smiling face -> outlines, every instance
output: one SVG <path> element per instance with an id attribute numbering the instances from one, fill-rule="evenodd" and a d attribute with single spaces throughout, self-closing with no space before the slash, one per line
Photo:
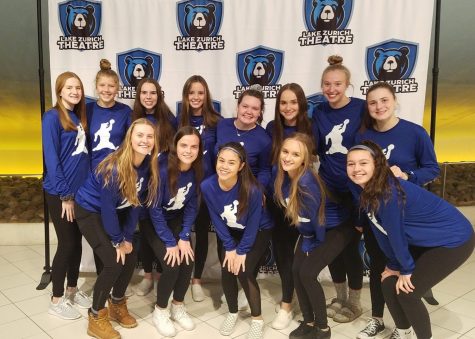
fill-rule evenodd
<path id="1" fill-rule="evenodd" d="M 71 77 L 66 80 L 62 89 L 61 88 L 60 97 L 62 102 L 66 109 L 73 110 L 75 106 L 79 103 L 83 95 L 80 81 L 77 78 Z"/>
<path id="2" fill-rule="evenodd" d="M 155 140 L 155 132 L 154 128 L 150 125 L 146 124 L 138 124 L 134 126 L 131 135 L 131 139 L 132 149 L 136 155 L 143 157 L 146 155 L 151 153 L 153 149 Z"/>
<path id="3" fill-rule="evenodd" d="M 145 82 L 144 84 L 143 82 L 140 92 L 140 102 L 147 112 L 151 112 L 155 107 L 157 105 L 158 99 L 158 93 L 157 89 L 153 83 Z"/>
<path id="4" fill-rule="evenodd" d="M 115 103 L 115 98 L 118 92 L 119 87 L 117 81 L 114 77 L 104 75 L 99 77 L 96 83 L 96 90 L 99 98 L 97 103 L 102 107 L 112 107 Z"/>
<path id="5" fill-rule="evenodd" d="M 322 92 L 332 108 L 341 108 L 347 103 L 348 99 L 345 92 L 349 85 L 348 80 L 346 75 L 343 71 L 339 70 L 331 70 L 326 73 L 323 77 L 322 82 Z"/>
<path id="6" fill-rule="evenodd" d="M 189 104 L 193 111 L 194 116 L 195 115 L 201 115 L 201 113 L 205 100 L 206 93 L 205 88 L 200 82 L 195 82 L 191 84 L 188 94 L 188 98 Z"/>
<path id="7" fill-rule="evenodd" d="M 198 156 L 200 142 L 200 138 L 196 135 L 192 134 L 190 135 L 185 135 L 178 140 L 176 147 L 177 155 L 180 162 L 180 168 L 183 172 L 191 168 L 191 166 Z"/>
<path id="8" fill-rule="evenodd" d="M 364 188 L 373 176 L 375 168 L 374 160 L 369 151 L 356 149 L 357 150 L 353 150 L 347 154 L 347 174 L 350 179 L 356 184 Z"/>
<path id="9" fill-rule="evenodd" d="M 245 95 L 242 99 L 237 108 L 237 127 L 240 129 L 247 129 L 255 127 L 260 116 L 262 112 L 262 108 L 260 99 L 256 97 L 249 95 Z"/>
<path id="10" fill-rule="evenodd" d="M 385 122 L 395 118 L 396 101 L 394 96 L 388 89 L 384 88 L 378 88 L 373 90 L 367 94 L 367 100 L 368 110 L 371 117 L 377 122 Z"/>
<path id="11" fill-rule="evenodd" d="M 306 149 L 304 145 L 299 141 L 292 139 L 286 139 L 282 145 L 280 153 L 280 162 L 282 169 L 288 173 L 290 177 L 294 177 L 305 164 L 306 159 L 306 155 L 305 153 Z"/>
<path id="12" fill-rule="evenodd" d="M 229 149 L 222 149 L 218 154 L 217 159 L 216 170 L 218 177 L 219 181 L 222 182 L 237 181 L 239 171 L 244 167 L 244 163 L 240 159 L 237 153 Z"/>
<path id="13" fill-rule="evenodd" d="M 295 126 L 297 122 L 297 117 L 299 113 L 299 105 L 297 97 L 295 93 L 291 90 L 286 89 L 282 92 L 279 103 L 279 110 L 284 122 L 288 126 Z"/>

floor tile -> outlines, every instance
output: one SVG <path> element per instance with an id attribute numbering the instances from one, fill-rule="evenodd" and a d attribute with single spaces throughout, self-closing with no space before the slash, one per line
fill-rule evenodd
<path id="1" fill-rule="evenodd" d="M 34 322 L 27 318 L 23 318 L 1 325 L 0 326 L 0 332 L 3 338 L 13 339 L 14 338 L 26 338 L 38 335 L 46 335 Z"/>
<path id="2" fill-rule="evenodd" d="M 31 249 L 25 246 L 23 250 L 15 251 L 4 253 L 2 255 L 3 258 L 12 263 L 24 260 L 37 258 L 39 254 Z"/>
<path id="3" fill-rule="evenodd" d="M 35 282 L 31 283 L 12 288 L 6 289 L 1 292 L 12 301 L 15 302 L 26 300 L 32 298 L 43 295 L 50 295 L 51 293 L 49 288 L 42 290 L 37 290 L 36 288 L 38 284 Z"/>
<path id="4" fill-rule="evenodd" d="M 442 308 L 430 314 L 431 323 L 438 326 L 456 333 L 463 334 L 475 327 L 475 319 L 452 312 L 444 308 Z"/>
<path id="5" fill-rule="evenodd" d="M 0 307 L 0 325 L 7 324 L 14 321 L 21 319 L 26 318 L 26 315 L 18 308 L 14 305 L 13 304 L 9 304 Z"/>

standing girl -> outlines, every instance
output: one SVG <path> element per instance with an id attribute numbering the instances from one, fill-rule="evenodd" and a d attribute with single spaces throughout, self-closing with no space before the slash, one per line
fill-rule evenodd
<path id="1" fill-rule="evenodd" d="M 89 171 L 89 157 L 86 145 L 86 136 L 87 124 L 83 84 L 77 75 L 71 72 L 64 72 L 56 78 L 55 90 L 57 103 L 53 108 L 44 113 L 42 121 L 42 136 L 46 171 L 43 183 L 47 205 L 56 233 L 58 241 L 57 250 L 52 263 L 52 275 L 53 295 L 49 306 L 48 313 L 64 319 L 75 319 L 80 317 L 80 313 L 70 304 L 73 303 L 82 308 L 90 308 L 91 302 L 85 294 L 77 289 L 77 283 L 82 250 L 81 241 L 82 237 L 75 219 L 74 208 L 75 193 L 86 178 Z M 67 276 L 67 290 L 64 296 L 64 281 Z"/>
<path id="2" fill-rule="evenodd" d="M 190 125 L 198 130 L 201 137 L 201 141 L 203 145 L 203 158 L 204 178 L 206 178 L 214 173 L 214 150 L 216 142 L 216 127 L 218 122 L 221 118 L 220 114 L 213 109 L 212 98 L 207 83 L 204 78 L 199 75 L 192 75 L 184 84 L 182 96 L 182 110 L 179 114 L 179 123 L 181 127 Z M 201 201 L 198 215 L 195 221 L 196 242 L 195 249 L 195 265 L 191 288 L 193 300 L 198 302 L 203 301 L 205 296 L 201 286 L 201 278 L 206 260 L 208 248 L 208 232 L 210 224 L 210 219 L 208 210 L 205 203 Z"/>
<path id="3" fill-rule="evenodd" d="M 240 282 L 250 306 L 252 319 L 248 339 L 262 339 L 264 324 L 261 313 L 261 303 L 260 290 L 256 279 L 260 260 L 266 250 L 271 234 L 272 223 L 263 206 L 263 194 L 247 162 L 246 152 L 241 144 L 233 141 L 220 146 L 217 155 L 216 173 L 202 182 L 201 187 L 203 197 L 208 207 L 211 219 L 221 242 L 219 257 L 222 264 L 222 285 L 228 306 L 229 312 L 220 329 L 220 334 L 228 336 L 232 334 L 238 317 L 238 289 L 236 275 Z"/>
<path id="4" fill-rule="evenodd" d="M 155 79 L 149 78 L 143 78 L 137 86 L 136 95 L 132 117 L 133 121 L 140 118 L 146 118 L 156 126 L 156 132 L 158 136 L 158 150 L 159 154 L 169 151 L 176 130 L 177 124 L 176 119 L 165 102 L 161 87 Z M 152 271 L 153 267 L 154 257 L 153 251 L 144 235 L 142 226 L 144 222 L 150 222 L 150 218 L 146 208 L 142 208 L 139 218 L 139 227 L 141 235 L 139 254 L 144 271 L 144 275 L 142 280 L 137 286 L 135 290 L 138 296 L 142 296 L 147 295 L 154 287 Z M 159 262 L 157 261 L 157 276 L 159 276 L 161 269 Z"/>
<path id="5" fill-rule="evenodd" d="M 152 206 L 149 210 L 151 220 L 142 220 L 142 228 L 145 237 L 159 261 L 163 271 L 157 286 L 157 300 L 153 314 L 153 321 L 159 333 L 164 336 L 171 337 L 176 335 L 176 330 L 171 320 L 175 321 L 186 330 L 193 330 L 195 325 L 192 319 L 188 316 L 183 301 L 188 288 L 193 268 L 194 255 L 191 244 L 191 229 L 198 212 L 198 186 L 202 176 L 202 146 L 198 131 L 189 125 L 179 129 L 174 138 L 170 152 L 160 155 L 160 187 L 158 203 Z M 168 309 L 168 301 L 173 291 L 173 299 L 171 305 L 171 313 Z"/>
<path id="6" fill-rule="evenodd" d="M 75 213 L 81 232 L 91 246 L 94 252 L 103 264 L 103 268 L 99 274 L 94 289 L 93 302 L 89 312 L 88 334 L 97 338 L 120 338 L 120 334 L 111 326 L 109 319 L 117 322 L 123 327 L 129 328 L 137 326 L 137 322 L 128 312 L 126 303 L 125 292 L 134 270 L 137 258 L 132 243 L 133 234 L 138 220 L 138 216 L 142 193 L 147 189 L 148 194 L 145 200 L 145 204 L 150 205 L 155 201 L 158 188 L 158 179 L 156 137 L 154 125 L 145 119 L 140 119 L 133 122 L 126 134 L 124 141 L 118 149 L 106 157 L 90 175 L 84 184 L 78 191 L 76 199 Z M 108 298 L 109 309 L 104 306 Z"/>
<path id="7" fill-rule="evenodd" d="M 316 278 L 320 272 L 340 254 L 352 239 L 357 231 L 351 226 L 351 220 L 340 205 L 326 199 L 326 195 L 319 177 L 314 168 L 315 157 L 311 151 L 311 137 L 302 133 L 297 133 L 285 139 L 281 147 L 277 176 L 275 182 L 275 198 L 281 207 L 285 209 L 285 216 L 289 221 L 290 225 L 295 227 L 300 234 L 292 266 L 293 277 L 301 311 L 303 316 L 303 321 L 298 328 L 291 332 L 289 338 L 293 339 L 306 338 L 330 338 L 331 332 L 328 326 L 324 293 L 322 287 Z"/>
<path id="8" fill-rule="evenodd" d="M 318 105 L 313 113 L 312 118 L 315 125 L 317 151 L 320 162 L 319 173 L 329 192 L 329 199 L 345 206 L 348 210 L 352 210 L 352 202 L 348 187 L 348 179 L 346 175 L 346 155 L 349 149 L 354 143 L 355 135 L 360 126 L 365 104 L 364 100 L 347 96 L 345 92 L 350 85 L 350 71 L 342 63 L 343 59 L 339 56 L 331 56 L 327 59 L 330 65 L 323 71 L 321 82 L 322 91 L 327 101 Z M 356 234 L 350 243 L 345 249 L 329 266 L 336 291 L 336 297 L 327 308 L 327 314 L 337 322 L 350 322 L 362 313 L 360 298 L 361 294 L 363 274 L 363 267 L 361 258 L 359 254 L 359 246 L 361 234 Z M 346 282 L 347 276 L 349 291 Z"/>
<path id="9" fill-rule="evenodd" d="M 432 338 L 431 326 L 428 312 L 421 299 L 426 291 L 438 283 L 466 261 L 472 253 L 475 245 L 475 239 L 473 229 L 470 223 L 455 207 L 421 187 L 405 180 L 396 178 L 387 163 L 386 156 L 376 144 L 370 141 L 365 141 L 360 144 L 353 146 L 348 153 L 347 166 L 348 176 L 354 184 L 352 191 L 359 200 L 361 209 L 368 214 L 372 231 L 381 249 L 387 258 L 387 264 L 381 276 L 383 295 L 396 326 L 390 339 L 401 339 L 412 338 L 412 328 L 419 339 L 427 339 Z M 414 249 L 423 249 L 422 254 L 417 259 L 410 253 Z"/>
<path id="10" fill-rule="evenodd" d="M 277 94 L 275 110 L 275 119 L 269 122 L 266 127 L 266 131 L 272 140 L 272 164 L 274 165 L 272 178 L 275 179 L 275 173 L 277 169 L 280 155 L 280 150 L 284 139 L 295 132 L 300 132 L 309 136 L 311 141 L 313 139 L 312 126 L 307 110 L 308 104 L 303 90 L 300 85 L 293 83 L 283 85 Z M 292 265 L 294 254 L 295 245 L 297 241 L 299 233 L 295 227 L 290 227 L 290 220 L 285 218 L 285 210 L 276 204 L 272 198 L 266 200 L 271 213 L 274 217 L 276 227 L 273 230 L 272 241 L 275 259 L 281 280 L 282 292 L 282 300 L 280 304 L 280 309 L 272 323 L 272 327 L 276 329 L 282 329 L 288 326 L 293 317 L 293 313 L 291 304 L 294 290 L 294 284 L 292 276 Z M 271 181 L 269 191 L 273 191 L 273 181 Z"/>
<path id="11" fill-rule="evenodd" d="M 355 142 L 359 143 L 363 140 L 372 140 L 382 148 L 393 174 L 397 177 L 411 182 L 420 186 L 424 185 L 435 179 L 440 174 L 433 145 L 426 131 L 420 126 L 396 116 L 397 101 L 394 88 L 386 82 L 379 82 L 369 88 L 366 96 L 368 109 L 364 116 L 360 132 L 356 135 Z M 386 257 L 379 247 L 370 227 L 363 228 L 366 249 L 370 257 L 370 291 L 372 307 L 372 316 L 368 321 L 367 326 L 358 334 L 358 338 L 372 338 L 384 330 L 383 313 L 385 304 L 382 291 L 380 278 L 386 264 Z"/>

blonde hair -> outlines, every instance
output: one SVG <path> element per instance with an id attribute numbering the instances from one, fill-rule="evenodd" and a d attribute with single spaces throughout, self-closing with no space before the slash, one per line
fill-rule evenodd
<path id="1" fill-rule="evenodd" d="M 102 175 L 104 183 L 104 187 L 109 186 L 112 182 L 116 182 L 120 192 L 123 198 L 127 199 L 132 206 L 137 206 L 141 205 L 136 186 L 137 180 L 137 173 L 133 163 L 133 157 L 134 153 L 131 140 L 134 128 L 138 125 L 147 125 L 152 127 L 154 131 L 154 136 L 155 142 L 150 158 L 143 161 L 150 161 L 150 165 L 147 197 L 145 202 L 146 206 L 150 206 L 156 201 L 158 188 L 159 178 L 158 163 L 157 159 L 158 155 L 158 146 L 157 135 L 154 124 L 149 121 L 145 118 L 141 118 L 134 121 L 129 128 L 121 145 L 118 149 L 107 156 L 98 166 L 96 170 L 96 175 Z"/>
<path id="2" fill-rule="evenodd" d="M 333 71 L 337 71 L 335 70 L 341 71 L 345 74 L 347 87 L 348 86 L 350 85 L 351 77 L 351 73 L 347 67 L 343 65 L 343 59 L 341 56 L 337 55 L 332 55 L 328 57 L 327 61 L 329 64 L 324 70 L 321 77 L 321 86 L 323 86 L 323 81 L 324 77 L 328 72 Z"/>
<path id="3" fill-rule="evenodd" d="M 56 103 L 54 107 L 59 113 L 59 119 L 62 126 L 64 130 L 69 131 L 77 130 L 77 127 L 71 119 L 66 108 L 63 103 L 61 97 L 61 92 L 64 87 L 67 80 L 71 78 L 75 78 L 79 81 L 81 89 L 81 98 L 79 103 L 74 106 L 73 111 L 79 119 L 84 130 L 87 131 L 87 123 L 86 108 L 83 84 L 81 80 L 75 73 L 67 71 L 60 74 L 57 78 L 55 84 Z"/>
<path id="4" fill-rule="evenodd" d="M 100 63 L 100 70 L 97 72 L 95 80 L 96 85 L 98 84 L 97 83 L 101 77 L 108 77 L 113 78 L 115 83 L 119 86 L 119 78 L 117 74 L 114 70 L 112 70 L 110 61 L 106 59 L 101 59 L 99 65 Z"/>

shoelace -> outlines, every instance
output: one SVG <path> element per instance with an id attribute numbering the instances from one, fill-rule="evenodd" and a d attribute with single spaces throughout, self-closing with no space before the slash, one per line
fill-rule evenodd
<path id="1" fill-rule="evenodd" d="M 378 327 L 379 323 L 378 321 L 374 319 L 370 319 L 367 326 L 366 327 L 363 331 L 364 333 L 369 334 L 376 331 Z"/>
<path id="2" fill-rule="evenodd" d="M 174 318 L 179 318 L 186 317 L 188 316 L 186 311 L 184 307 L 182 306 L 178 306 L 180 307 L 176 307 L 174 313 Z"/>

